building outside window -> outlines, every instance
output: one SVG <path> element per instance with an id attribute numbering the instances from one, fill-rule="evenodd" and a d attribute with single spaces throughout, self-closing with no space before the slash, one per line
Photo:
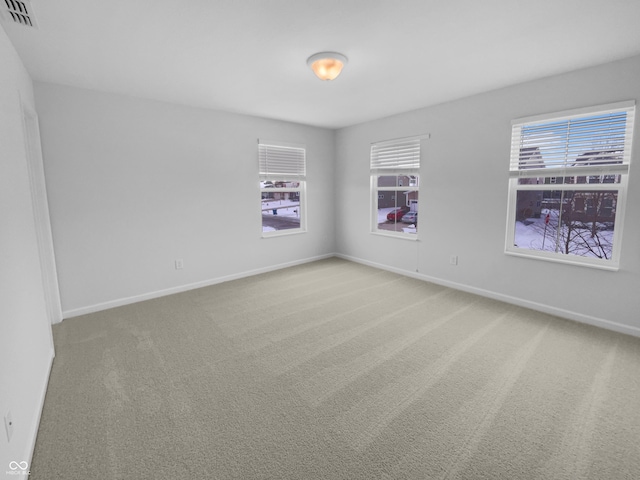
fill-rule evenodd
<path id="1" fill-rule="evenodd" d="M 370 168 L 372 204 L 372 232 L 408 238 L 417 238 L 418 224 L 419 175 L 421 151 L 421 140 L 426 137 L 417 136 L 375 143 L 371 147 Z"/>
<path id="2" fill-rule="evenodd" d="M 624 210 L 628 180 L 635 109 L 633 101 L 516 120 L 512 124 L 512 132 L 506 248 L 506 253 L 561 262 L 615 269 L 619 267 Z"/>
<path id="3" fill-rule="evenodd" d="M 292 233 L 301 233 L 306 231 L 305 199 L 306 179 L 306 150 L 304 146 L 288 144 L 281 142 L 259 141 L 258 147 L 260 190 L 260 205 L 262 220 L 262 235 L 266 237 Z"/>

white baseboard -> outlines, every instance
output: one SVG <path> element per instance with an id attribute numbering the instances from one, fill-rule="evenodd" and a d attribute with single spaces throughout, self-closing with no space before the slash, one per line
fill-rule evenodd
<path id="1" fill-rule="evenodd" d="M 75 309 L 63 311 L 62 315 L 64 319 L 105 310 L 116 307 L 130 304 L 152 299 L 199 288 L 268 272 L 302 264 L 329 258 L 336 256 L 334 253 L 322 255 L 265 267 L 207 280 L 147 293 L 118 299 Z"/>
<path id="2" fill-rule="evenodd" d="M 242 272 L 239 273 L 143 294 L 119 299 L 63 312 L 63 318 L 69 318 L 164 296 L 238 279 L 328 258 L 336 257 L 414 278 L 486 297 L 575 321 L 634 336 L 640 337 L 640 328 L 559 308 L 544 304 L 450 281 L 394 267 L 339 253 L 332 253 Z"/>
<path id="3" fill-rule="evenodd" d="M 342 254 L 335 254 L 336 257 L 410 277 L 478 295 L 522 307 L 561 317 L 567 319 L 634 336 L 640 337 L 640 328 L 619 323 L 539 303 L 479 288 L 444 280 L 419 273 L 401 269 L 351 256 Z"/>

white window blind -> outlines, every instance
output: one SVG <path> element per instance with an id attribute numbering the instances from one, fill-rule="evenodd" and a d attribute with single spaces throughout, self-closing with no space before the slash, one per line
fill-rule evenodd
<path id="1" fill-rule="evenodd" d="M 529 177 L 579 175 L 585 175 L 605 173 L 627 173 L 631 156 L 631 146 L 635 108 L 633 101 L 572 111 L 559 116 L 554 114 L 553 119 L 537 118 L 516 120 L 512 122 L 512 138 L 510 160 L 510 177 Z"/>
<path id="2" fill-rule="evenodd" d="M 306 169 L 305 148 L 259 143 L 258 147 L 259 157 L 259 170 L 260 178 L 266 180 L 270 179 L 289 180 L 301 180 L 305 178 L 306 174 Z"/>
<path id="3" fill-rule="evenodd" d="M 614 270 L 619 268 L 622 232 L 625 220 L 625 208 L 635 115 L 635 101 L 630 101 L 520 119 L 512 121 L 509 191 L 505 253 L 567 263 Z"/>
<path id="4" fill-rule="evenodd" d="M 420 163 L 421 140 L 424 136 L 418 136 L 373 143 L 371 146 L 370 166 L 372 174 L 377 174 L 381 175 L 390 174 L 406 174 L 419 173 Z"/>

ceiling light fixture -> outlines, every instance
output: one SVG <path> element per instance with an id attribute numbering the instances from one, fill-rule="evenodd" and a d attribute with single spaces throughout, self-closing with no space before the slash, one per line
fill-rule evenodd
<path id="1" fill-rule="evenodd" d="M 322 53 L 317 53 L 308 58 L 307 63 L 312 69 L 318 78 L 326 81 L 335 79 L 339 76 L 344 66 L 347 62 L 347 58 L 341 54 L 333 52 L 320 52 Z"/>

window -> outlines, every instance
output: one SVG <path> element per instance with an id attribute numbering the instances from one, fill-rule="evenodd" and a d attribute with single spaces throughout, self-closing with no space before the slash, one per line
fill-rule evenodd
<path id="1" fill-rule="evenodd" d="M 635 107 L 633 101 L 517 120 L 512 124 L 512 133 L 506 249 L 507 253 L 611 269 L 618 269 L 632 141 Z"/>
<path id="2" fill-rule="evenodd" d="M 261 197 L 260 201 L 262 217 L 262 236 L 270 236 L 287 233 L 298 233 L 306 231 L 305 206 L 305 189 L 306 169 L 305 150 L 304 146 L 285 144 L 278 142 L 258 141 L 260 187 Z"/>
<path id="3" fill-rule="evenodd" d="M 370 166 L 372 201 L 372 232 L 410 238 L 416 238 L 418 225 L 418 202 L 421 143 L 422 137 L 410 137 L 371 144 Z"/>

